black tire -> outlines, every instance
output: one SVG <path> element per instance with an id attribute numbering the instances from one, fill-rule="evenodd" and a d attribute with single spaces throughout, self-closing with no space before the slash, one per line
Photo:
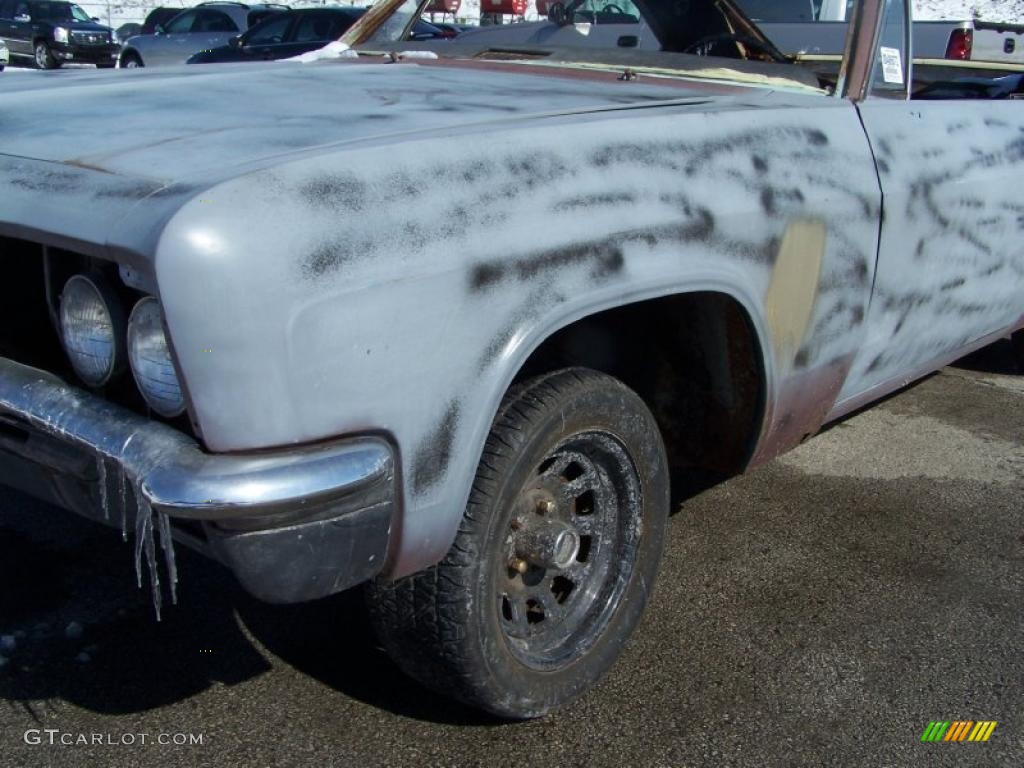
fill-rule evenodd
<path id="1" fill-rule="evenodd" d="M 1024 329 L 1012 335 L 1011 340 L 1019 370 L 1024 374 Z"/>
<path id="2" fill-rule="evenodd" d="M 61 67 L 61 62 L 54 57 L 47 43 L 42 40 L 35 42 L 34 51 L 34 60 L 35 66 L 39 69 L 55 69 Z"/>
<path id="3" fill-rule="evenodd" d="M 506 396 L 493 424 L 456 539 L 446 558 L 436 566 L 393 583 L 377 581 L 367 587 L 370 614 L 380 640 L 403 671 L 435 690 L 502 717 L 521 719 L 541 716 L 581 695 L 611 667 L 642 615 L 658 569 L 669 506 L 669 481 L 665 451 L 656 422 L 643 401 L 616 378 L 579 367 L 554 372 L 518 385 Z M 560 567 L 538 555 L 537 531 L 544 531 L 544 542 L 577 547 L 562 551 Z"/>
<path id="4" fill-rule="evenodd" d="M 144 67 L 144 64 L 140 57 L 135 52 L 129 52 L 122 55 L 120 64 L 121 68 L 140 68 Z"/>

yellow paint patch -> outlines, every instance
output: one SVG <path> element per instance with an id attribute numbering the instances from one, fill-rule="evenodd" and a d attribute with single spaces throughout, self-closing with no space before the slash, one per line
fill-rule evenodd
<path id="1" fill-rule="evenodd" d="M 795 220 L 788 225 L 781 244 L 765 301 L 767 319 L 772 338 L 777 360 L 782 367 L 790 366 L 804 338 L 813 313 L 827 240 L 827 227 L 823 221 Z"/>

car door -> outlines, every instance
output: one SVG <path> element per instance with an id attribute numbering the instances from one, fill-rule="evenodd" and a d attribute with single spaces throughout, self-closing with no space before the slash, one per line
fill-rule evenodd
<path id="1" fill-rule="evenodd" d="M 9 49 L 11 49 L 13 28 L 13 20 L 15 0 L 0 0 L 0 40 L 4 41 Z"/>
<path id="2" fill-rule="evenodd" d="M 286 58 L 317 49 L 341 37 L 359 16 L 359 11 L 351 12 L 323 11 L 305 11 L 297 19 L 289 34 L 287 43 L 279 49 L 278 58 Z"/>
<path id="3" fill-rule="evenodd" d="M 267 60 L 287 57 L 289 53 L 288 48 L 288 38 L 295 19 L 291 14 L 279 14 L 264 20 L 252 28 L 243 36 L 241 50 L 247 60 Z"/>
<path id="4" fill-rule="evenodd" d="M 1020 137 L 1024 127 L 1019 104 L 1012 101 L 915 101 L 908 98 L 912 77 L 904 0 L 887 0 L 880 39 L 875 48 L 869 92 L 858 107 L 874 153 L 883 197 L 883 214 L 875 283 L 867 315 L 868 339 L 852 370 L 844 395 L 858 394 L 927 372 L 972 344 L 1015 323 L 1024 311 L 1024 259 L 1019 245 L 1024 216 L 1019 187 L 1024 158 Z"/>
<path id="5" fill-rule="evenodd" d="M 9 32 L 6 37 L 10 54 L 32 55 L 33 51 L 32 42 L 32 20 L 25 21 L 24 18 L 32 18 L 29 4 L 23 0 L 12 0 L 13 12 L 7 27 Z"/>
<path id="6" fill-rule="evenodd" d="M 165 26 L 162 34 L 158 34 L 149 40 L 143 52 L 143 56 L 146 66 L 160 66 L 183 63 L 190 54 L 190 36 L 198 15 L 198 11 L 194 9 L 182 13 L 176 16 Z"/>
<path id="7" fill-rule="evenodd" d="M 208 8 L 200 8 L 197 17 L 186 43 L 186 50 L 179 63 L 184 61 L 194 53 L 204 50 L 211 50 L 226 45 L 230 39 L 242 31 L 229 15 L 219 10 Z"/>

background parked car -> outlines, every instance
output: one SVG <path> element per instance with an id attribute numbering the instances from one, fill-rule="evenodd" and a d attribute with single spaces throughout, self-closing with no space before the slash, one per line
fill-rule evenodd
<path id="1" fill-rule="evenodd" d="M 161 6 L 155 8 L 148 13 L 143 22 L 141 30 L 138 34 L 150 35 L 155 33 L 158 26 L 164 26 L 176 16 L 183 12 L 183 8 L 179 7 L 171 7 Z"/>
<path id="2" fill-rule="evenodd" d="M 188 64 L 275 60 L 288 58 L 319 49 L 329 42 L 337 39 L 365 12 L 366 8 L 336 7 L 294 10 L 277 13 L 256 25 L 243 35 L 232 38 L 227 45 L 210 50 L 199 51 L 188 59 Z M 428 40 L 454 36 L 419 18 L 414 26 L 409 39 L 416 40 Z"/>
<path id="3" fill-rule="evenodd" d="M 0 38 L 0 72 L 2 72 L 4 68 L 9 62 L 9 52 L 7 47 L 4 41 Z"/>
<path id="4" fill-rule="evenodd" d="M 0 0 L 0 36 L 6 43 L 11 56 L 32 60 L 39 69 L 54 69 L 67 62 L 87 62 L 102 67 L 114 67 L 119 47 L 110 28 L 99 24 L 76 4 L 55 0 Z"/>
<path id="5" fill-rule="evenodd" d="M 242 35 L 232 38 L 228 45 L 196 53 L 188 59 L 188 64 L 232 62 L 282 59 L 312 51 L 339 37 L 366 11 L 361 8 L 322 8 L 287 11 L 275 14 L 256 25 Z"/>
<path id="6" fill-rule="evenodd" d="M 181 12 L 165 25 L 158 26 L 154 34 L 137 36 L 128 40 L 121 51 L 120 66 L 125 68 L 182 64 L 194 53 L 223 46 L 233 37 L 253 26 L 274 13 L 289 9 L 286 5 L 263 4 L 252 5 L 230 2 L 206 2 Z"/>
<path id="7" fill-rule="evenodd" d="M 827 0 L 813 4 L 807 0 L 737 0 L 738 5 L 749 16 L 780 50 L 787 54 L 841 55 L 844 49 L 853 5 L 849 0 Z M 916 59 L 943 59 L 1024 64 L 1024 25 L 988 22 L 961 17 L 958 19 L 915 21 L 913 28 L 913 54 Z"/>
<path id="8" fill-rule="evenodd" d="M 138 23 L 126 23 L 119 26 L 115 31 L 115 38 L 118 43 L 122 44 L 130 38 L 140 34 L 142 34 L 142 25 Z"/>
<path id="9" fill-rule="evenodd" d="M 409 39 L 415 41 L 422 41 L 436 39 L 449 39 L 458 36 L 459 32 L 451 25 L 445 25 L 435 24 L 420 18 L 415 23 L 410 34 Z"/>
<path id="10" fill-rule="evenodd" d="M 476 27 L 468 25 L 462 25 L 454 23 L 444 22 L 438 22 L 430 21 L 429 23 L 445 33 L 445 37 L 456 37 L 463 33 L 463 32 L 475 29 Z"/>

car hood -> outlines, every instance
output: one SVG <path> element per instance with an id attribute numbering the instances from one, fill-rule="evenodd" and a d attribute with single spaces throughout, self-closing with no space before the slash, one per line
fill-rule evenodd
<path id="1" fill-rule="evenodd" d="M 354 149 L 361 145 L 405 141 L 455 130 L 497 133 L 538 119 L 573 113 L 617 110 L 661 103 L 704 105 L 720 100 L 722 109 L 737 101 L 775 103 L 770 91 L 649 79 L 622 83 L 613 72 L 578 72 L 558 77 L 556 68 L 537 68 L 536 73 L 502 69 L 447 66 L 430 63 L 369 64 L 326 61 L 313 64 L 282 62 L 178 67 L 147 71 L 61 73 L 61 77 L 10 78 L 0 99 L 0 234 L 12 230 L 56 234 L 80 247 L 108 243 L 112 236 L 127 249 L 141 253 L 152 247 L 161 224 L 180 206 L 217 182 L 313 153 Z"/>

